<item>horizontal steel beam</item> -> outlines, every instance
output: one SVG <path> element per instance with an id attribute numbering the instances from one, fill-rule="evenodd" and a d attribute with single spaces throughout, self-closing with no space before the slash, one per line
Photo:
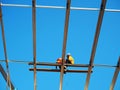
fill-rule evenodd
<path id="1" fill-rule="evenodd" d="M 46 66 L 61 66 L 61 64 L 52 63 L 46 62 L 37 62 L 36 65 Z M 20 60 L 8 60 L 9 63 L 17 63 L 26 64 L 33 65 L 33 62 Z M 115 68 L 118 67 L 114 65 L 100 64 L 93 64 L 93 67 L 102 67 L 111 68 Z M 69 64 L 65 64 L 66 66 L 73 67 L 88 67 L 89 64 L 71 64 L 73 65 Z M 0 62 L 7 62 L 4 60 L 0 60 Z M 52 65 L 50 65 L 50 64 L 51 64 Z"/>
<path id="2" fill-rule="evenodd" d="M 36 65 L 49 66 L 61 66 L 61 64 L 53 63 L 41 62 L 36 62 Z M 35 63 L 31 62 L 30 61 L 29 65 L 33 65 Z"/>
<path id="3" fill-rule="evenodd" d="M 32 5 L 28 5 L 18 4 L 5 4 L 1 3 L 1 6 L 14 7 L 19 7 L 28 8 L 32 8 Z M 71 10 L 82 10 L 95 11 L 99 11 L 101 9 L 97 8 L 91 8 L 77 7 L 70 7 Z M 65 9 L 67 7 L 61 6 L 46 6 L 40 5 L 36 5 L 36 8 L 45 8 L 58 9 Z M 120 12 L 120 10 L 118 9 L 105 9 L 106 12 Z"/>
<path id="4" fill-rule="evenodd" d="M 50 66 L 61 66 L 62 64 L 53 63 L 41 62 L 36 62 L 36 66 L 37 65 Z M 65 66 L 74 67 L 88 67 L 90 65 L 86 64 L 64 64 Z M 29 65 L 33 65 L 35 63 L 31 62 L 30 61 Z"/>
<path id="5" fill-rule="evenodd" d="M 52 69 L 40 68 L 36 68 L 36 71 L 40 71 L 49 72 L 60 72 L 60 70 L 58 69 Z M 88 70 L 68 70 L 65 72 L 72 73 L 88 73 Z M 33 71 L 34 71 L 34 68 L 31 68 L 28 70 Z M 92 71 L 91 72 L 92 74 Z"/>

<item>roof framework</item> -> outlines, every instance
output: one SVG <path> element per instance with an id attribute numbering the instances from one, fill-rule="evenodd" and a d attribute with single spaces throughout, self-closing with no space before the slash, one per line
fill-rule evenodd
<path id="1" fill-rule="evenodd" d="M 88 68 L 88 70 L 68 70 L 65 72 L 74 73 L 87 73 L 86 81 L 85 85 L 84 90 L 88 90 L 88 88 L 90 80 L 91 73 L 93 72 L 92 69 L 94 66 L 111 67 L 116 68 L 110 87 L 110 90 L 114 90 L 114 86 L 116 82 L 118 74 L 119 74 L 120 68 L 120 58 L 119 56 L 118 62 L 116 66 L 104 65 L 94 65 L 94 59 L 96 51 L 97 44 L 100 32 L 100 29 L 101 27 L 104 14 L 105 10 L 107 12 L 120 12 L 120 10 L 112 9 L 107 9 L 105 8 L 107 0 L 102 0 L 100 9 L 98 8 L 88 8 L 72 7 L 70 6 L 71 2 L 71 0 L 67 0 L 66 7 L 58 6 L 46 6 L 36 5 L 36 0 L 32 0 L 32 6 L 30 5 L 11 4 L 5 4 L 1 3 L 0 5 L 0 23 L 2 34 L 3 43 L 4 49 L 5 60 L 1 60 L 1 61 L 6 62 L 6 67 L 7 71 L 6 73 L 0 63 L 0 71 L 5 79 L 7 83 L 7 84 L 10 88 L 10 90 L 14 90 L 14 86 L 10 80 L 9 67 L 8 63 L 11 62 L 17 62 L 17 61 L 8 60 L 7 54 L 6 43 L 5 37 L 4 28 L 2 17 L 2 9 L 1 7 L 4 6 L 21 7 L 28 8 L 32 8 L 32 14 L 33 36 L 33 62 L 27 62 L 27 64 L 32 65 L 33 65 L 33 68 L 28 69 L 31 71 L 34 71 L 34 90 L 37 90 L 36 73 L 37 71 L 54 72 L 60 72 L 60 83 L 59 90 L 62 90 L 63 79 L 64 75 L 64 66 L 75 67 L 79 67 Z M 63 46 L 62 51 L 62 64 L 51 63 L 39 62 L 36 61 L 36 8 L 53 8 L 62 9 L 66 9 L 65 23 L 64 28 Z M 90 10 L 99 11 L 99 15 L 97 24 L 96 29 L 96 31 L 92 48 L 92 50 L 89 64 L 76 64 L 72 65 L 70 64 L 66 64 L 64 63 L 65 59 L 66 48 L 67 42 L 67 38 L 68 30 L 69 20 L 70 10 Z M 61 66 L 61 70 L 51 69 L 46 68 L 42 69 L 40 68 L 36 68 L 37 65 L 44 66 Z M 24 64 L 24 61 L 19 61 L 19 62 L 23 62 Z"/>

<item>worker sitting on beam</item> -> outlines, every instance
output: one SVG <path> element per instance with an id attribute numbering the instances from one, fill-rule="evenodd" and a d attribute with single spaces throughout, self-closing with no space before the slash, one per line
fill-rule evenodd
<path id="1" fill-rule="evenodd" d="M 62 58 L 58 58 L 56 62 L 57 64 L 61 64 L 62 66 Z M 61 70 L 61 66 L 59 66 L 59 70 L 60 68 Z M 66 69 L 66 66 L 64 66 L 64 69 Z M 56 66 L 56 70 L 57 68 L 58 66 Z M 64 64 L 66 62 L 65 60 Z"/>
<path id="2" fill-rule="evenodd" d="M 74 58 L 70 55 L 72 54 L 68 53 L 67 54 L 66 64 L 74 64 Z"/>
<path id="3" fill-rule="evenodd" d="M 74 64 L 74 59 L 69 52 L 67 55 L 66 61 L 63 63 L 68 64 Z M 58 58 L 56 62 L 57 64 L 61 64 L 62 66 L 62 58 Z M 65 65 L 64 68 L 65 72 L 67 69 Z M 59 66 L 59 70 L 60 68 L 61 70 L 61 66 Z M 56 70 L 57 68 L 58 66 L 56 66 Z"/>
<path id="4" fill-rule="evenodd" d="M 58 58 L 56 62 L 57 64 L 61 64 L 62 66 L 62 58 Z M 64 74 L 66 74 L 66 66 L 64 66 Z M 59 68 L 61 71 L 61 66 L 59 66 Z M 57 68 L 58 66 L 56 66 L 56 70 Z M 65 60 L 64 64 L 66 62 Z"/>

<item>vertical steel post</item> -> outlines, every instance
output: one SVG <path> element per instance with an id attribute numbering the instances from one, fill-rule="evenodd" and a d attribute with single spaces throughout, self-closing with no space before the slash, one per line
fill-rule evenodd
<path id="1" fill-rule="evenodd" d="M 7 75 L 7 85 L 10 86 L 10 90 L 12 90 L 10 82 L 10 76 L 8 62 L 7 51 L 6 47 L 6 43 L 4 31 L 4 26 L 2 18 L 2 13 L 1 2 L 0 5 L 0 22 L 2 33 L 3 44 L 4 50 L 5 59 L 6 63 Z"/>
<path id="2" fill-rule="evenodd" d="M 36 88 L 37 84 L 36 86 L 36 0 L 32 0 L 32 17 L 33 31 L 33 55 L 34 69 L 34 90 L 38 90 Z"/>
<path id="3" fill-rule="evenodd" d="M 108 0 L 102 0 L 101 6 L 99 14 L 99 16 L 97 24 L 96 31 L 94 39 L 94 41 L 92 49 L 91 56 L 89 64 L 90 64 L 88 70 L 87 78 L 86 79 L 86 83 L 84 89 L 84 90 L 88 90 L 89 80 L 90 82 L 90 77 L 92 69 L 93 64 L 96 51 L 96 49 L 97 45 L 100 32 L 102 22 L 104 14 L 105 7 L 106 5 L 106 1 Z"/>
<path id="4" fill-rule="evenodd" d="M 118 63 L 115 71 L 114 74 L 110 87 L 110 90 L 114 90 L 114 87 L 119 73 L 120 69 L 120 57 L 119 55 Z"/>
<path id="5" fill-rule="evenodd" d="M 65 25 L 64 28 L 64 36 L 63 43 L 62 56 L 62 63 L 60 75 L 60 85 L 59 90 L 62 90 L 63 79 L 64 67 L 65 56 L 66 50 L 67 39 L 68 29 L 69 18 L 70 10 L 70 6 L 71 0 L 67 0 L 66 11 Z"/>

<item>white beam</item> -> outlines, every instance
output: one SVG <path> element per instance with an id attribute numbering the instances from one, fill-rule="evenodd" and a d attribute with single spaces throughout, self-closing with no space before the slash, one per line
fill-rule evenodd
<path id="1" fill-rule="evenodd" d="M 16 4 L 5 4 L 1 3 L 1 6 L 10 7 L 15 7 L 28 8 L 32 8 L 32 5 Z M 93 8 L 81 7 L 70 7 L 71 10 L 81 10 L 94 11 L 99 11 L 101 9 L 97 8 Z M 58 9 L 65 9 L 67 7 L 61 6 L 50 6 L 40 5 L 36 5 L 36 8 L 45 8 Z M 118 9 L 105 9 L 106 12 L 120 12 L 120 10 Z"/>

